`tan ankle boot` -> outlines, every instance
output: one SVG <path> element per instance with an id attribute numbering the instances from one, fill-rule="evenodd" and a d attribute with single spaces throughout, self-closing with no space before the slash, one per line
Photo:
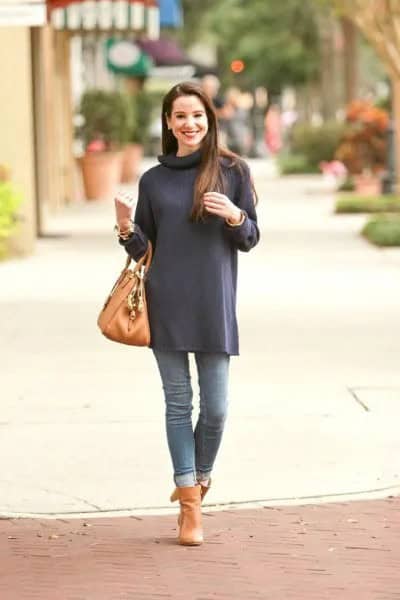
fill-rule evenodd
<path id="1" fill-rule="evenodd" d="M 208 486 L 203 485 L 200 481 L 199 483 L 201 487 L 201 501 L 204 498 L 211 486 L 211 481 L 212 483 L 211 477 L 208 481 Z M 170 501 L 173 502 L 179 499 L 179 488 L 176 487 L 170 496 Z"/>
<path id="2" fill-rule="evenodd" d="M 209 478 L 208 483 L 208 485 L 203 485 L 203 483 L 201 482 L 199 482 L 201 487 L 201 500 L 203 501 L 204 498 L 211 486 L 212 481 L 211 478 Z"/>
<path id="3" fill-rule="evenodd" d="M 200 545 L 203 541 L 202 519 L 201 512 L 201 488 L 199 484 L 193 487 L 182 487 L 178 488 L 180 507 L 181 505 L 181 513 L 179 537 L 179 543 L 182 545 Z"/>
<path id="4" fill-rule="evenodd" d="M 203 499 L 207 493 L 211 486 L 212 481 L 210 477 L 208 481 L 208 486 L 203 485 L 200 481 L 201 493 L 201 501 L 203 501 Z M 179 498 L 179 488 L 176 487 L 174 491 L 172 493 L 170 497 L 170 501 L 173 502 L 178 500 Z M 182 510 L 181 510 L 178 516 L 178 525 L 180 525 L 182 514 Z"/>

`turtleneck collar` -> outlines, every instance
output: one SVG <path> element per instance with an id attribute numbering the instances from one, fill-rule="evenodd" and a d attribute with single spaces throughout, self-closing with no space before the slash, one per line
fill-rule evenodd
<path id="1" fill-rule="evenodd" d="M 201 160 L 201 151 L 200 149 L 190 154 L 183 156 L 177 156 L 173 154 L 162 155 L 158 156 L 158 159 L 161 164 L 167 167 L 174 169 L 186 169 L 194 167 L 200 164 Z"/>

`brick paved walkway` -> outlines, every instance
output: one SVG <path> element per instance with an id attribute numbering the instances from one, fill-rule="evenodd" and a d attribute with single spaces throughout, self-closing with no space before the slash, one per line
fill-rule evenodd
<path id="1" fill-rule="evenodd" d="M 46 520 L 18 519 L 0 520 L 0 600 L 139 600 L 163 598 L 193 600 L 253 599 L 280 600 L 292 599 L 301 600 L 400 600 L 400 498 L 389 498 L 384 500 L 216 512 L 206 512 L 204 516 L 206 543 L 197 549 L 176 545 L 176 516 Z"/>

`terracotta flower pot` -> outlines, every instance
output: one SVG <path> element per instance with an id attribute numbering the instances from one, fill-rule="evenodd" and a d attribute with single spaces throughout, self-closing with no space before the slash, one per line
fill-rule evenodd
<path id="1" fill-rule="evenodd" d="M 358 194 L 365 196 L 375 196 L 381 194 L 381 178 L 377 175 L 366 175 L 363 174 L 354 176 L 354 180 L 355 190 Z"/>
<path id="2" fill-rule="evenodd" d="M 122 163 L 122 167 L 121 180 L 122 183 L 127 183 L 138 180 L 139 175 L 140 171 L 140 167 L 143 156 L 143 147 L 141 144 L 132 143 L 125 145 Z"/>
<path id="3" fill-rule="evenodd" d="M 82 172 L 85 195 L 87 200 L 94 200 L 99 199 L 112 198 L 115 194 L 121 179 L 122 160 L 123 152 L 87 152 L 80 160 Z"/>

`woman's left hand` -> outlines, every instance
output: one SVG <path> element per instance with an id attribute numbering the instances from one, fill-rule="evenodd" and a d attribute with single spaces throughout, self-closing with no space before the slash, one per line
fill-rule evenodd
<path id="1" fill-rule="evenodd" d="M 239 223 L 242 216 L 240 209 L 225 195 L 217 192 L 208 192 L 203 195 L 204 205 L 207 211 L 233 223 Z"/>

